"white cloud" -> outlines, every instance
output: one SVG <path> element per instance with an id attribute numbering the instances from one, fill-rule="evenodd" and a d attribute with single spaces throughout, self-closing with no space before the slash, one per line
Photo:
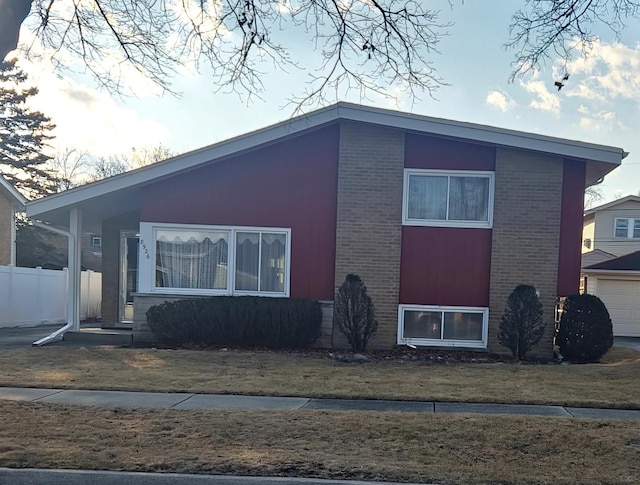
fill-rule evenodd
<path id="1" fill-rule="evenodd" d="M 51 118 L 56 127 L 54 131 L 55 138 L 51 143 L 55 151 L 71 146 L 95 156 L 106 156 L 128 152 L 134 147 L 153 146 L 161 143 L 166 144 L 170 137 L 169 130 L 161 124 L 146 118 L 118 103 L 106 93 L 85 86 L 68 77 L 60 77 L 54 74 L 52 67 L 41 63 L 36 66 L 21 59 L 20 65 L 29 75 L 28 85 L 38 86 L 39 94 L 30 100 L 30 106 Z"/>
<path id="2" fill-rule="evenodd" d="M 618 118 L 615 112 L 603 110 L 599 111 L 595 111 L 582 104 L 577 109 L 577 111 L 580 115 L 579 124 L 580 128 L 585 131 L 602 133 L 611 132 L 616 129 L 624 129 L 624 125 Z"/>
<path id="3" fill-rule="evenodd" d="M 567 71 L 572 74 L 566 89 L 566 95 L 575 97 L 606 102 L 610 102 L 616 99 L 629 100 L 640 102 L 640 44 L 629 46 L 619 43 L 609 44 L 595 41 L 587 59 L 579 58 L 567 64 Z M 576 84 L 572 87 L 571 82 L 575 80 Z"/>
<path id="4" fill-rule="evenodd" d="M 527 92 L 535 95 L 536 99 L 532 100 L 529 105 L 532 108 L 559 114 L 561 101 L 559 97 L 549 91 L 546 85 L 543 81 L 536 80 L 537 75 L 532 81 L 521 81 L 521 85 Z"/>
<path id="5" fill-rule="evenodd" d="M 516 106 L 516 102 L 510 98 L 508 94 L 498 91 L 494 90 L 488 94 L 485 101 L 488 105 L 493 106 L 499 109 L 503 112 L 507 112 Z"/>

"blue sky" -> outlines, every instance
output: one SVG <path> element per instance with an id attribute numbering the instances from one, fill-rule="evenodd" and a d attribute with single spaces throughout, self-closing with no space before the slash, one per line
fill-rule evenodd
<path id="1" fill-rule="evenodd" d="M 620 147 L 630 152 L 622 167 L 606 177 L 602 185 L 606 202 L 622 195 L 637 194 L 640 189 L 640 138 L 637 134 L 640 123 L 640 22 L 631 22 L 619 42 L 606 30 L 587 61 L 576 58 L 566 66 L 571 78 L 559 93 L 552 84 L 564 73 L 562 62 L 552 59 L 541 70 L 509 83 L 512 54 L 501 46 L 508 40 L 510 17 L 521 2 L 511 0 L 471 1 L 457 2 L 451 9 L 445 0 L 435 0 L 432 4 L 441 8 L 441 20 L 454 22 L 432 60 L 439 74 L 448 85 L 440 88 L 433 99 L 425 93 L 421 99 L 412 101 L 402 96 L 395 102 L 375 96 L 362 100 L 357 92 L 339 94 L 339 99 L 387 108 L 394 108 L 419 114 L 477 123 Z M 262 77 L 266 89 L 259 99 L 216 90 L 209 77 L 186 72 L 174 80 L 174 89 L 183 92 L 182 97 L 160 96 L 156 88 L 131 71 L 124 75 L 136 96 L 112 98 L 107 92 L 96 90 L 90 79 L 79 76 L 56 77 L 49 66 L 43 63 L 27 66 L 32 82 L 40 88 L 40 94 L 33 102 L 34 107 L 47 113 L 57 125 L 55 148 L 75 147 L 98 156 L 106 156 L 161 143 L 175 152 L 184 152 L 287 119 L 294 112 L 287 99 L 304 91 L 306 74 L 291 68 L 287 73 L 271 70 Z M 299 55 L 313 59 L 312 43 L 296 32 L 286 32 Z"/>

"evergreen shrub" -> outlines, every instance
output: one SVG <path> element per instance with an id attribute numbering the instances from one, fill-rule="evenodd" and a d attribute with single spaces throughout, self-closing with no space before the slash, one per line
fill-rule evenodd
<path id="1" fill-rule="evenodd" d="M 367 289 L 360 277 L 353 274 L 348 274 L 344 282 L 339 288 L 334 301 L 334 319 L 340 331 L 346 338 L 354 352 L 365 352 L 369 340 L 376 334 L 378 323 L 375 317 L 375 308 L 372 299 L 367 293 Z"/>
<path id="2" fill-rule="evenodd" d="M 309 346 L 320 336 L 322 316 L 320 302 L 311 300 L 246 296 L 217 296 L 205 298 L 188 299 L 165 303 L 151 307 L 147 312 L 147 321 L 152 331 L 160 343 L 171 345 L 197 345 L 254 346 L 274 348 L 297 348 Z"/>
<path id="3" fill-rule="evenodd" d="M 544 333 L 545 325 L 543 321 L 543 311 L 535 287 L 528 285 L 518 285 L 508 297 L 505 308 L 505 312 L 500 323 L 498 337 L 500 344 L 510 349 L 514 357 L 524 361 L 527 352 L 533 348 L 541 339 Z"/>
<path id="4" fill-rule="evenodd" d="M 564 303 L 561 318 L 555 332 L 554 341 L 563 360 L 585 363 L 598 361 L 613 346 L 613 333 L 612 324 L 609 313 L 605 305 L 597 296 L 588 294 L 568 296 Z"/>

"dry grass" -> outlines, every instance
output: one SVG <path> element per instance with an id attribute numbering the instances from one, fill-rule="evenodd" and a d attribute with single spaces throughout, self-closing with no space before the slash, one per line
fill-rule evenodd
<path id="1" fill-rule="evenodd" d="M 579 420 L 574 419 L 512 416 L 478 416 L 399 413 L 298 411 L 280 412 L 248 411 L 197 411 L 102 409 L 28 403 L 0 402 L 0 466 L 84 469 L 97 469 L 292 476 L 449 483 L 572 484 L 640 483 L 640 449 L 633 445 L 640 443 L 640 422 Z"/>
<path id="2" fill-rule="evenodd" d="M 640 353 L 626 349 L 613 349 L 600 364 L 578 365 L 463 364 L 429 364 L 411 361 L 401 362 L 396 360 L 361 364 L 345 364 L 326 358 L 297 357 L 275 353 L 253 352 L 183 351 L 134 349 L 45 347 L 0 351 L 0 386 L 8 386 L 198 392 L 325 397 L 552 404 L 597 407 L 640 408 Z"/>
<path id="3" fill-rule="evenodd" d="M 640 421 L 605 421 L 519 416 L 446 415 L 409 413 L 298 411 L 197 411 L 112 409 L 0 401 L 0 466 L 290 476 L 445 483 L 574 484 L 640 483 Z M 640 352 L 615 348 L 600 365 L 440 364 L 391 361 L 349 365 L 324 358 L 298 357 L 273 353 L 221 352 L 48 347 L 0 352 L 0 386 L 12 386 L 202 392 L 325 397 L 523 402 L 587 406 L 640 407 Z"/>

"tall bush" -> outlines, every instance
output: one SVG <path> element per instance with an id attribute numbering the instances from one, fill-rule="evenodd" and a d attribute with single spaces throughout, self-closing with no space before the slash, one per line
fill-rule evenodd
<path id="1" fill-rule="evenodd" d="M 555 333 L 554 340 L 562 359 L 573 362 L 596 362 L 613 346 L 613 333 L 612 324 L 609 313 L 604 304 L 597 296 L 588 294 L 568 296 L 564 303 L 561 319 Z"/>
<path id="2" fill-rule="evenodd" d="M 498 338 L 500 344 L 510 349 L 514 357 L 522 360 L 526 358 L 526 353 L 534 347 L 541 339 L 544 333 L 545 325 L 543 321 L 543 311 L 535 287 L 528 285 L 518 285 L 508 297 L 499 328 Z"/>
<path id="3" fill-rule="evenodd" d="M 190 299 L 168 302 L 149 308 L 147 315 L 148 324 L 159 342 L 170 345 L 209 345 L 254 346 L 276 348 L 296 348 L 308 346 L 320 336 L 322 315 L 320 303 L 312 300 L 245 296 L 220 296 L 198 299 Z"/>
<path id="4" fill-rule="evenodd" d="M 348 274 L 344 282 L 339 288 L 334 301 L 334 319 L 340 331 L 347 339 L 354 352 L 365 352 L 369 340 L 376 334 L 378 323 L 375 317 L 375 308 L 372 299 L 367 293 L 367 289 L 360 277 L 354 274 Z"/>

